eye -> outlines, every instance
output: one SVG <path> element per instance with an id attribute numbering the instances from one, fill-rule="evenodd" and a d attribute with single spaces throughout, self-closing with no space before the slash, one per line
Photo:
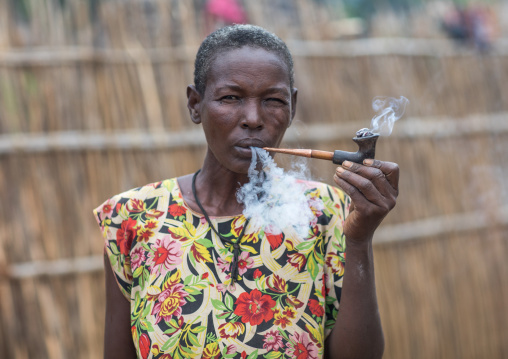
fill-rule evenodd
<path id="1" fill-rule="evenodd" d="M 276 105 L 280 106 L 282 105 L 286 105 L 287 103 L 284 99 L 278 98 L 268 98 L 266 101 L 271 105 Z"/>
<path id="2" fill-rule="evenodd" d="M 241 100 L 240 99 L 238 96 L 234 95 L 227 95 L 222 97 L 221 97 L 219 101 L 222 102 L 229 102 Z"/>

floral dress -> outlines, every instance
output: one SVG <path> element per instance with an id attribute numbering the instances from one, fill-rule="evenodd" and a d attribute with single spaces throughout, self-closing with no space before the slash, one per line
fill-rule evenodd
<path id="1" fill-rule="evenodd" d="M 280 358 L 317 359 L 323 356 L 325 339 L 333 327 L 338 312 L 345 258 L 345 239 L 341 230 L 349 207 L 349 200 L 339 189 L 317 182 L 301 181 L 315 218 L 309 225 L 309 236 L 305 239 L 299 238 L 290 228 L 282 232 L 268 228 L 254 228 L 249 224 L 241 241 L 237 281 L 232 283 L 229 272 L 234 250 L 230 243 L 223 243 L 209 226 L 204 216 L 191 210 L 184 201 L 176 179 L 170 179 L 128 191 L 113 197 L 93 211 L 105 238 L 105 249 L 120 289 L 131 305 L 131 330 L 138 358 Z M 243 215 L 224 217 L 211 217 L 212 223 L 225 238 L 237 239 L 247 221 Z"/>

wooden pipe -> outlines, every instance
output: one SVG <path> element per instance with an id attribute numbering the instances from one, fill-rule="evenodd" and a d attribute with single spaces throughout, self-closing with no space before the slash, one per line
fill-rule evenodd
<path id="1" fill-rule="evenodd" d="M 317 159 L 330 160 L 335 164 L 341 165 L 345 160 L 362 164 L 365 159 L 369 158 L 373 159 L 375 156 L 375 148 L 377 140 L 379 136 L 377 133 L 370 136 L 360 137 L 354 137 L 353 140 L 357 144 L 359 148 L 357 152 L 352 152 L 337 150 L 333 152 L 324 151 L 309 149 L 292 149 L 274 148 L 264 147 L 263 149 L 269 152 L 273 152 Z"/>

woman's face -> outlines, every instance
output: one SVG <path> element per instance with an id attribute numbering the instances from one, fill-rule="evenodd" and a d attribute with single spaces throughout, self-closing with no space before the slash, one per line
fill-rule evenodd
<path id="1" fill-rule="evenodd" d="M 212 63 L 207 77 L 205 93 L 201 97 L 192 85 L 187 90 L 189 108 L 193 122 L 202 124 L 208 145 L 207 161 L 210 155 L 223 167 L 236 173 L 247 173 L 252 154 L 249 147 L 278 147 L 294 115 L 296 100 L 296 89 L 290 89 L 288 68 L 276 54 L 263 49 L 246 46 L 221 53 Z"/>

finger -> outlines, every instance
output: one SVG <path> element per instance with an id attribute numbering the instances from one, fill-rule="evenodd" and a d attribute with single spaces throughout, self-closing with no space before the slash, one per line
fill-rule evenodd
<path id="1" fill-rule="evenodd" d="M 343 179 L 337 174 L 334 175 L 334 180 L 338 187 L 342 189 L 351 199 L 350 211 L 351 213 L 351 208 L 355 209 L 355 203 L 356 203 L 365 202 L 366 204 L 367 200 L 366 199 L 360 191 Z"/>
<path id="2" fill-rule="evenodd" d="M 336 172 L 336 176 L 347 183 L 346 188 L 342 188 L 346 191 L 348 191 L 351 193 L 345 192 L 354 200 L 360 199 L 357 193 L 358 191 L 363 198 L 377 205 L 381 206 L 385 198 L 379 190 L 370 179 L 366 178 L 361 175 L 349 170 L 345 169 L 342 167 L 338 167 Z"/>
<path id="3" fill-rule="evenodd" d="M 386 162 L 373 159 L 367 159 L 363 161 L 364 166 L 376 168 L 382 171 L 385 175 L 386 179 L 395 190 L 398 191 L 399 183 L 399 168 L 397 164 L 392 162 Z"/>
<path id="4" fill-rule="evenodd" d="M 361 181 L 360 184 L 367 187 L 366 189 L 372 185 L 380 192 L 382 196 L 386 198 L 395 197 L 398 195 L 397 190 L 392 187 L 392 186 L 381 169 L 350 162 L 349 161 L 345 161 L 342 166 L 348 170 L 359 175 L 364 178 L 370 182 Z"/>

